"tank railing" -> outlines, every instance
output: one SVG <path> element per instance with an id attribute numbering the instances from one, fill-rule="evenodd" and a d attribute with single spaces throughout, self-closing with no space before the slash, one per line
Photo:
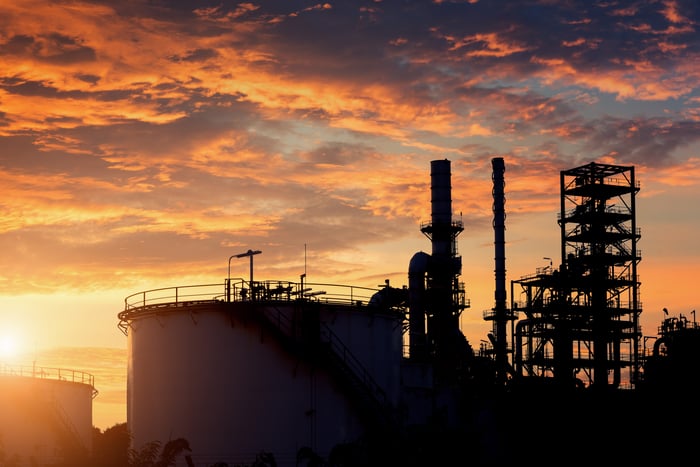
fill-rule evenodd
<path id="1" fill-rule="evenodd" d="M 275 280 L 254 281 L 251 288 L 249 281 L 241 280 L 230 285 L 231 295 L 228 301 L 273 300 L 290 301 L 300 299 L 329 303 L 362 305 L 368 303 L 374 293 L 378 293 L 379 289 L 346 285 L 323 283 L 306 283 Z"/>
<path id="2" fill-rule="evenodd" d="M 290 301 L 299 297 L 302 293 L 300 284 L 294 282 L 277 280 L 255 281 L 251 282 L 243 279 L 232 279 L 225 282 L 225 292 L 223 298 L 228 302 L 281 300 L 282 301 Z"/>
<path id="3" fill-rule="evenodd" d="M 197 285 L 179 286 L 153 289 L 133 294 L 125 298 L 125 310 L 163 304 L 183 303 L 184 302 L 220 300 L 225 297 L 225 290 L 222 290 L 222 284 L 206 284 L 204 285 Z"/>
<path id="4" fill-rule="evenodd" d="M 20 365 L 0 364 L 0 376 L 14 376 L 29 377 L 43 379 L 48 379 L 86 384 L 93 388 L 93 397 L 98 395 L 94 385 L 94 375 L 83 371 L 59 368 L 40 367 L 35 365 Z"/>
<path id="5" fill-rule="evenodd" d="M 291 301 L 299 299 L 313 300 L 325 303 L 332 303 L 362 305 L 368 303 L 371 298 L 379 289 L 346 285 L 319 283 L 303 283 L 295 282 L 277 280 L 255 281 L 251 285 L 248 281 L 239 278 L 226 281 L 222 284 L 211 284 L 180 286 L 153 289 L 136 293 L 125 298 L 125 312 L 134 309 L 168 304 L 168 305 L 193 302 L 222 300 L 236 302 L 241 301 L 272 300 Z"/>

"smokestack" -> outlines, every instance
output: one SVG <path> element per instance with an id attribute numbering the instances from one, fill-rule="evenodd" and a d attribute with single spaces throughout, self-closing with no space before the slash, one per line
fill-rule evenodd
<path id="1" fill-rule="evenodd" d="M 506 278 L 505 255 L 505 182 L 504 177 L 505 167 L 503 158 L 498 157 L 492 159 L 493 201 L 493 217 L 495 260 L 495 294 L 494 317 L 494 345 L 499 379 L 505 382 L 505 375 L 507 364 L 507 346 L 506 325 L 507 321 L 506 304 Z"/>
<path id="2" fill-rule="evenodd" d="M 433 231 L 432 234 L 432 256 L 440 260 L 444 260 L 451 257 L 452 234 L 451 229 L 452 223 L 451 178 L 450 161 L 446 159 L 431 161 L 431 218 Z"/>
<path id="3" fill-rule="evenodd" d="M 504 190 L 505 184 L 504 177 L 505 167 L 503 158 L 492 158 L 493 176 L 493 212 L 494 216 L 493 220 L 494 236 L 495 258 L 495 307 L 497 310 L 506 308 L 506 289 L 505 246 L 505 197 Z"/>
<path id="4" fill-rule="evenodd" d="M 432 254 L 429 259 L 426 274 L 426 294 L 425 311 L 427 319 L 427 343 L 438 358 L 444 360 L 454 358 L 457 338 L 461 333 L 459 329 L 459 315 L 463 306 L 460 301 L 462 294 L 458 278 L 461 273 L 461 257 L 457 256 L 456 238 L 463 229 L 462 222 L 452 220 L 451 180 L 450 161 L 446 159 L 431 161 L 431 223 L 422 225 L 421 230 L 432 242 Z"/>

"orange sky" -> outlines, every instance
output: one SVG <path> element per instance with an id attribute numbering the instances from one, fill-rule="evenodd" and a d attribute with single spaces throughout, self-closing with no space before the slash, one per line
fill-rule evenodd
<path id="1" fill-rule="evenodd" d="M 506 266 L 511 281 L 559 259 L 559 172 L 593 161 L 635 167 L 641 190 L 637 199 L 644 335 L 655 335 L 664 308 L 687 315 L 699 305 L 694 289 L 700 253 L 695 235 L 699 226 L 700 71 L 699 8 L 693 1 L 648 1 L 622 8 L 614 2 L 514 2 L 518 6 L 476 1 L 392 2 L 161 2 L 17 1 L 0 4 L 0 247 L 0 340 L 6 361 L 94 368 L 95 347 L 108 355 L 113 374 L 96 376 L 95 422 L 101 429 L 125 420 L 124 395 L 125 359 L 126 338 L 116 326 L 126 296 L 146 289 L 193 284 L 224 283 L 230 255 L 256 248 L 255 278 L 295 280 L 306 270 L 309 281 L 376 287 L 388 279 L 397 287 L 407 283 L 408 260 L 418 251 L 431 251 L 418 226 L 430 217 L 430 160 L 452 160 L 453 209 L 466 225 L 458 240 L 470 309 L 463 314 L 463 331 L 475 348 L 491 328 L 481 316 L 494 302 L 491 158 L 504 157 L 506 168 Z M 232 276 L 248 277 L 248 260 L 233 260 Z"/>

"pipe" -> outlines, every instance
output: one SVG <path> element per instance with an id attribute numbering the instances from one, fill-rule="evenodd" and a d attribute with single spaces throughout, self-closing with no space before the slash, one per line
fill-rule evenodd
<path id="1" fill-rule="evenodd" d="M 658 358 L 661 354 L 660 349 L 662 345 L 666 345 L 666 338 L 662 337 L 657 339 L 656 340 L 653 346 L 653 356 Z"/>
<path id="2" fill-rule="evenodd" d="M 426 293 L 425 286 L 425 280 L 431 256 L 426 253 L 421 251 L 414 254 L 410 261 L 408 277 L 409 281 L 409 353 L 412 358 L 423 358 L 427 356 L 427 348 L 425 324 L 425 297 Z"/>
<path id="3" fill-rule="evenodd" d="M 515 355 L 513 360 L 516 366 L 514 373 L 514 377 L 523 376 L 523 368 L 522 347 L 523 329 L 526 329 L 531 323 L 530 319 L 526 318 L 519 321 L 516 324 L 513 338 L 514 340 L 514 349 Z"/>
<path id="4" fill-rule="evenodd" d="M 504 188 L 505 184 L 504 177 L 505 168 L 503 158 L 492 158 L 493 174 L 493 207 L 494 219 L 493 219 L 495 255 L 495 300 L 496 310 L 505 310 L 506 306 L 506 279 L 505 256 L 505 201 Z"/>
<path id="5" fill-rule="evenodd" d="M 506 378 L 506 370 L 508 366 L 506 326 L 507 325 L 505 247 L 505 184 L 504 177 L 505 167 L 503 158 L 497 157 L 492 159 L 493 201 L 493 218 L 495 258 L 495 286 L 494 327 L 495 341 L 494 345 L 497 368 L 497 374 L 499 382 L 504 383 Z"/>

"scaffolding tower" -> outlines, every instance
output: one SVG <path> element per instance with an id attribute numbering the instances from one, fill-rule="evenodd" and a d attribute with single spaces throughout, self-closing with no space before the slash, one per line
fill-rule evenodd
<path id="1" fill-rule="evenodd" d="M 597 387 L 618 387 L 622 384 L 634 384 L 639 376 L 639 349 L 641 334 L 639 323 L 641 308 L 637 267 L 641 257 L 637 248 L 640 232 L 636 224 L 635 197 L 640 188 L 634 177 L 634 167 L 592 163 L 560 172 L 561 211 L 558 218 L 561 231 L 561 265 L 557 271 L 549 266 L 511 283 L 511 301 L 516 286 L 520 286 L 522 301 L 513 303 L 511 308 L 524 312 L 525 318 L 518 322 L 514 335 L 514 366 L 518 375 L 550 377 L 561 383 Z"/>

